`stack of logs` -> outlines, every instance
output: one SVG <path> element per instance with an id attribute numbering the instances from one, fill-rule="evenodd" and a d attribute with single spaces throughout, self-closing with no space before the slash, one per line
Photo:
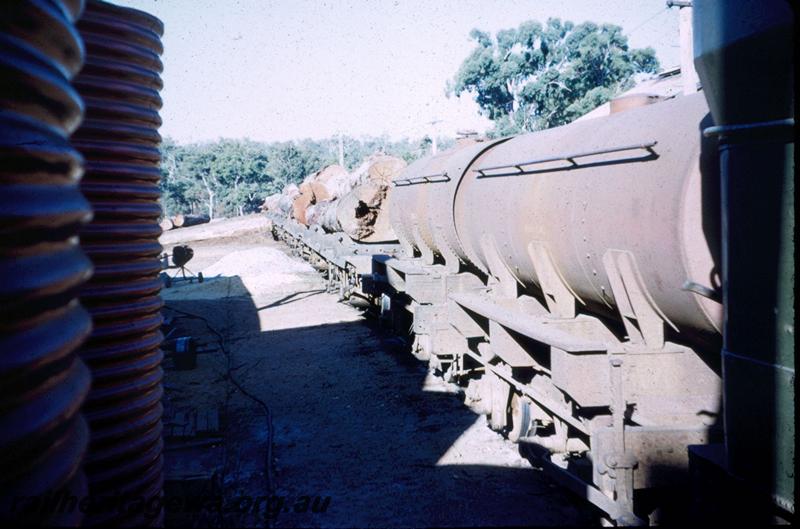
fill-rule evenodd
<path id="1" fill-rule="evenodd" d="M 351 173 L 338 165 L 331 165 L 307 177 L 300 185 L 290 184 L 281 193 L 268 196 L 262 207 L 262 211 L 271 211 L 289 217 L 306 226 L 319 226 L 327 232 L 344 232 L 357 242 L 372 243 L 395 241 L 396 237 L 390 226 L 388 209 L 392 179 L 407 166 L 404 160 L 383 154 L 373 154 Z"/>

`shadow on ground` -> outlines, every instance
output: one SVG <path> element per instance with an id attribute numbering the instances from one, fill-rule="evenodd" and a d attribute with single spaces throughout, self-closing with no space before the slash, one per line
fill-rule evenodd
<path id="1" fill-rule="evenodd" d="M 210 352 L 198 356 L 197 368 L 185 371 L 167 370 L 167 417 L 174 422 L 176 410 L 204 417 L 211 408 L 219 411 L 219 430 L 209 438 L 196 431 L 194 436 L 172 437 L 167 426 L 167 493 L 176 496 L 220 495 L 224 508 L 248 512 L 218 513 L 213 506 L 202 514 L 167 513 L 167 525 L 220 526 L 236 525 L 290 527 L 579 525 L 596 523 L 595 512 L 580 499 L 555 486 L 521 459 L 515 446 L 500 439 L 451 392 L 426 382 L 427 368 L 409 354 L 399 340 L 361 318 L 357 310 L 338 304 L 335 297 L 324 292 L 318 277 L 289 291 L 204 299 L 168 299 L 164 315 L 174 318 L 175 331 L 205 341 Z M 266 418 L 260 405 L 235 388 L 228 371 L 247 392 L 269 405 L 272 417 L 272 470 L 269 484 L 264 470 L 269 438 Z M 271 484 L 274 497 L 255 507 L 241 498 L 267 496 Z M 342 314 L 347 321 L 317 324 L 325 314 Z M 223 336 L 226 357 L 206 322 Z M 241 293 L 242 281 L 237 277 L 225 278 L 236 284 L 228 291 Z M 293 320 L 295 327 L 279 328 Z"/>

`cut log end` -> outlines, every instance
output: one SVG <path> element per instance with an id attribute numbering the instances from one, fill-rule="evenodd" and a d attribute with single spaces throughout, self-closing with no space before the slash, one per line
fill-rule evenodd
<path id="1" fill-rule="evenodd" d="M 388 209 L 390 207 L 389 196 L 390 186 L 382 182 L 376 181 L 370 181 L 357 187 L 350 193 L 340 200 L 337 209 L 337 218 L 342 230 L 355 241 L 367 243 L 395 241 L 396 237 L 390 225 Z"/>

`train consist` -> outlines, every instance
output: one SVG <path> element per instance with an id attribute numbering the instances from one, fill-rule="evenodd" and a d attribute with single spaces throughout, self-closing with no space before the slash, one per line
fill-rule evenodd
<path id="1" fill-rule="evenodd" d="M 464 140 L 451 150 L 418 160 L 394 179 L 389 201 L 392 228 L 399 238 L 396 244 L 364 245 L 272 213 L 275 235 L 328 275 L 330 289 L 366 300 L 382 317 L 413 331 L 413 353 L 430 364 L 431 371 L 463 388 L 464 403 L 487 417 L 489 426 L 528 448 L 558 480 L 598 506 L 614 523 L 628 525 L 658 520 L 664 500 L 663 492 L 689 483 L 690 447 L 723 447 L 726 473 L 749 480 L 730 466 L 734 416 L 722 407 L 744 391 L 724 374 L 723 335 L 732 336 L 722 315 L 748 309 L 730 307 L 733 296 L 723 280 L 731 264 L 722 257 L 730 246 L 724 236 L 732 224 L 725 207 L 732 199 L 719 196 L 730 171 L 715 129 L 722 108 L 742 104 L 734 98 L 718 98 L 722 81 L 713 74 L 721 59 L 742 43 L 709 38 L 707 29 L 695 32 L 705 36 L 696 61 L 707 89 L 548 130 L 499 140 Z M 786 514 L 794 515 L 793 472 L 777 454 L 770 482 L 758 484 Z M 754 46 L 787 34 L 779 1 L 773 17 L 761 17 L 762 26 L 747 29 L 760 38 L 748 41 Z M 695 15 L 725 17 L 734 25 L 742 13 L 700 5 Z M 775 140 L 786 164 L 794 140 L 785 135 Z M 779 387 L 793 404 L 793 362 L 791 358 L 791 385 Z M 701 28 L 711 20 L 694 20 Z"/>
<path id="2" fill-rule="evenodd" d="M 670 483 L 675 469 L 688 467 L 687 445 L 712 443 L 719 435 L 721 378 L 718 357 L 722 307 L 719 294 L 719 220 L 712 196 L 720 184 L 714 148 L 703 149 L 702 126 L 709 112 L 701 93 L 597 119 L 510 139 L 464 142 L 450 151 L 420 159 L 394 180 L 391 201 L 392 226 L 400 243 L 378 251 L 275 219 L 280 236 L 331 268 L 330 278 L 345 296 L 356 294 L 373 300 L 384 316 L 402 320 L 394 311 L 411 313 L 414 353 L 445 379 L 463 386 L 466 403 L 514 441 L 544 448 L 551 452 L 547 463 L 590 485 L 586 495 L 614 520 L 634 521 L 634 491 Z"/>

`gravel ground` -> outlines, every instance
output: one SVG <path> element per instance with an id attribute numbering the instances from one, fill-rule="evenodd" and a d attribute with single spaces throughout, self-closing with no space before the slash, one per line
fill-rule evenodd
<path id="1" fill-rule="evenodd" d="M 268 515 L 243 515 L 192 521 L 198 525 L 251 525 L 333 527 L 503 526 L 516 525 L 587 525 L 597 523 L 594 511 L 582 500 L 551 484 L 519 454 L 518 447 L 487 428 L 484 419 L 468 410 L 453 389 L 429 377 L 425 366 L 406 352 L 400 341 L 374 326 L 360 311 L 325 293 L 323 280 L 304 263 L 286 255 L 284 246 L 268 238 L 258 229 L 247 234 L 192 243 L 196 255 L 189 266 L 215 274 L 201 284 L 177 283 L 163 293 L 167 306 L 201 315 L 223 334 L 235 377 L 242 387 L 269 406 L 273 428 L 273 493 L 278 497 Z M 264 410 L 233 387 L 226 377 L 226 361 L 219 352 L 200 356 L 196 370 L 167 373 L 168 389 L 180 405 L 210 406 L 216 402 L 224 408 L 225 442 L 193 458 L 209 457 L 207 465 L 219 465 L 225 494 L 264 495 L 267 485 L 263 472 L 268 435 Z M 301 512 L 306 497 L 317 498 L 324 512 Z M 177 476 L 187 464 L 174 454 L 170 471 Z M 183 323 L 198 333 L 204 332 L 201 322 L 193 320 Z M 182 229 L 191 238 L 194 227 Z"/>

